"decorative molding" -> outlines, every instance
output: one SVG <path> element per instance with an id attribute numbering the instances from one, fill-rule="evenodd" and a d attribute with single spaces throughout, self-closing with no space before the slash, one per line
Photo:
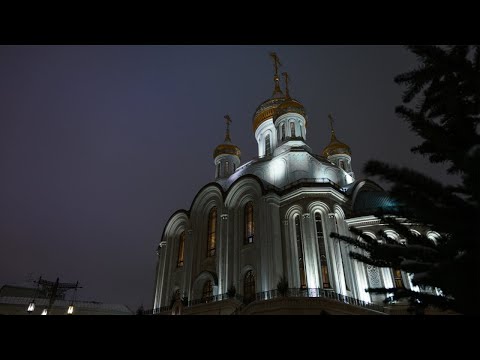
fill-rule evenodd
<path id="1" fill-rule="evenodd" d="M 161 241 L 159 244 L 159 248 L 162 248 L 167 245 L 167 242 L 165 241 Z"/>
<path id="2" fill-rule="evenodd" d="M 229 218 L 228 214 L 221 214 L 221 219 L 224 220 L 228 220 L 228 216 Z"/>
<path id="3" fill-rule="evenodd" d="M 283 224 L 286 226 L 288 226 L 288 220 L 283 220 Z"/>
<path id="4" fill-rule="evenodd" d="M 186 231 L 188 235 L 192 235 L 193 231 L 192 229 L 189 229 Z"/>
<path id="5" fill-rule="evenodd" d="M 310 218 L 310 214 L 309 213 L 306 213 L 302 214 L 302 217 L 305 219 L 309 219 Z"/>

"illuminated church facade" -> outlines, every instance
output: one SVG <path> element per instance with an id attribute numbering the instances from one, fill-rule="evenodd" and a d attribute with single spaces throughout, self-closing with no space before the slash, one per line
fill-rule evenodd
<path id="1" fill-rule="evenodd" d="M 387 208 L 393 205 L 380 186 L 369 180 L 356 180 L 352 167 L 352 153 L 349 147 L 337 139 L 330 116 L 331 138 L 321 155 L 315 154 L 307 143 L 307 116 L 304 106 L 289 95 L 288 76 L 285 72 L 285 91 L 281 89 L 278 71 L 278 58 L 272 53 L 275 67 L 273 95 L 257 107 L 253 117 L 253 132 L 258 145 L 258 157 L 240 166 L 241 150 L 232 143 L 229 130 L 230 116 L 226 115 L 227 129 L 224 143 L 217 146 L 213 152 L 215 180 L 201 188 L 193 200 L 190 209 L 176 211 L 167 222 L 157 249 L 158 258 L 156 270 L 153 313 L 165 314 L 380 314 L 385 312 L 381 299 L 364 291 L 369 287 L 388 287 L 401 286 L 413 288 L 408 274 L 388 268 L 377 268 L 350 258 L 351 246 L 329 236 L 331 232 L 352 236 L 349 227 L 355 226 L 374 238 L 379 230 L 384 230 L 392 237 L 398 239 L 398 234 L 388 229 L 372 213 L 379 207 Z M 291 290 L 282 294 L 281 283 Z M 412 225 L 412 231 L 426 232 Z"/>

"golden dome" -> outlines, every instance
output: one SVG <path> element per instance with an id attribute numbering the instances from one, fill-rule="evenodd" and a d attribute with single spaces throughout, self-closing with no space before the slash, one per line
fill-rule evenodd
<path id="1" fill-rule="evenodd" d="M 322 154 L 323 156 L 328 158 L 330 156 L 338 154 L 342 154 L 351 155 L 351 151 L 348 145 L 345 144 L 339 141 L 336 137 L 334 132 L 332 130 L 330 144 L 324 149 Z"/>
<path id="2" fill-rule="evenodd" d="M 240 158 L 241 154 L 241 153 L 240 149 L 236 146 L 230 143 L 223 143 L 225 144 L 221 144 L 216 147 L 213 153 L 213 159 L 222 154 L 225 154 L 234 155 Z"/>
<path id="3" fill-rule="evenodd" d="M 306 114 L 304 106 L 298 101 L 294 99 L 290 98 L 287 98 L 286 100 L 277 107 L 274 116 L 274 121 L 279 117 L 284 114 L 289 113 L 296 113 L 301 115 L 305 118 L 306 118 Z"/>
<path id="4" fill-rule="evenodd" d="M 253 131 L 255 132 L 258 127 L 264 122 L 275 115 L 275 111 L 279 105 L 285 101 L 285 97 L 276 97 L 267 100 L 258 106 L 254 115 L 253 120 Z"/>

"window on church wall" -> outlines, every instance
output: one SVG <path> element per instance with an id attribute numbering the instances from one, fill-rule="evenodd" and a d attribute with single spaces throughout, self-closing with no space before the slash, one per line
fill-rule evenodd
<path id="1" fill-rule="evenodd" d="M 295 127 L 295 123 L 294 122 L 290 122 L 290 129 L 291 137 L 294 137 L 292 138 L 296 137 Z"/>
<path id="2" fill-rule="evenodd" d="M 346 171 L 344 160 L 340 160 L 339 163 L 340 168 L 345 171 Z"/>
<path id="3" fill-rule="evenodd" d="M 297 246 L 298 259 L 300 278 L 300 288 L 302 289 L 306 289 L 307 287 L 305 265 L 303 247 L 301 232 L 300 217 L 299 215 L 296 215 L 294 219 L 295 229 L 296 242 Z"/>
<path id="4" fill-rule="evenodd" d="M 316 213 L 315 216 L 316 227 L 317 235 L 317 239 L 319 248 L 320 258 L 321 274 L 322 278 L 323 288 L 329 289 L 331 286 L 329 276 L 327 260 L 326 246 L 325 239 L 323 233 L 322 221 L 320 213 Z"/>
<path id="5" fill-rule="evenodd" d="M 229 171 L 229 161 L 225 161 L 225 167 L 224 172 L 225 176 L 228 175 Z"/>
<path id="6" fill-rule="evenodd" d="M 207 253 L 207 257 L 211 257 L 215 255 L 216 245 L 216 235 L 217 213 L 217 208 L 213 207 L 210 211 L 208 219 L 208 232 Z"/>
<path id="7" fill-rule="evenodd" d="M 270 138 L 270 134 L 268 134 L 265 139 L 265 154 L 266 156 L 270 156 L 271 154 Z"/>
<path id="8" fill-rule="evenodd" d="M 394 279 L 395 287 L 399 288 L 403 288 L 405 287 L 403 281 L 402 274 L 400 269 L 393 269 L 394 277 Z"/>
<path id="9" fill-rule="evenodd" d="M 233 167 L 233 172 L 237 171 L 236 170 L 236 165 L 234 162 Z"/>
<path id="10" fill-rule="evenodd" d="M 245 206 L 244 213 L 245 233 L 244 244 L 249 244 L 253 243 L 254 239 L 254 228 L 253 207 L 253 202 L 249 201 Z"/>
<path id="11" fill-rule="evenodd" d="M 184 263 L 184 251 L 185 235 L 185 231 L 183 231 L 180 236 L 179 239 L 179 245 L 177 259 L 177 267 L 183 267 Z"/>
<path id="12" fill-rule="evenodd" d="M 250 302 L 254 300 L 256 292 L 255 287 L 255 277 L 252 270 L 250 270 L 245 274 L 244 279 L 244 298 L 246 302 Z"/>
<path id="13" fill-rule="evenodd" d="M 284 122 L 281 126 L 281 140 L 284 141 L 285 139 L 285 124 Z"/>
<path id="14" fill-rule="evenodd" d="M 203 287 L 202 294 L 202 299 L 201 297 L 202 302 L 207 302 L 212 300 L 213 294 L 213 285 L 211 280 L 207 280 L 204 285 Z"/>

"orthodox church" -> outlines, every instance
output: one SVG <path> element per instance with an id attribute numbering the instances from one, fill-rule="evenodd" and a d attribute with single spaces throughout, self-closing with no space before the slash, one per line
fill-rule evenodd
<path id="1" fill-rule="evenodd" d="M 276 53 L 271 53 L 274 63 L 274 88 L 272 96 L 259 105 L 253 115 L 252 128 L 258 147 L 258 156 L 241 166 L 241 150 L 232 143 L 230 132 L 230 117 L 226 115 L 227 128 L 224 142 L 216 147 L 213 152 L 215 179 L 198 191 L 189 210 L 178 210 L 168 220 L 157 249 L 158 259 L 156 269 L 153 314 L 382 314 L 386 312 L 382 299 L 365 291 L 368 287 L 389 287 L 400 286 L 413 289 L 409 276 L 405 272 L 370 266 L 348 257 L 351 246 L 329 236 L 331 232 L 352 236 L 349 227 L 356 227 L 375 239 L 378 230 L 384 230 L 393 238 L 400 239 L 395 231 L 386 229 L 379 219 L 371 214 L 380 207 L 386 209 L 395 206 L 380 186 L 369 180 L 357 180 L 352 169 L 352 152 L 349 146 L 338 139 L 334 131 L 332 118 L 329 114 L 331 129 L 330 141 L 321 154 L 315 154 L 307 143 L 307 113 L 302 103 L 289 95 L 288 73 L 281 73 L 285 78 L 285 89 L 281 89 L 278 68 L 280 64 Z M 412 231 L 425 232 L 425 229 L 417 229 L 411 224 Z"/>

